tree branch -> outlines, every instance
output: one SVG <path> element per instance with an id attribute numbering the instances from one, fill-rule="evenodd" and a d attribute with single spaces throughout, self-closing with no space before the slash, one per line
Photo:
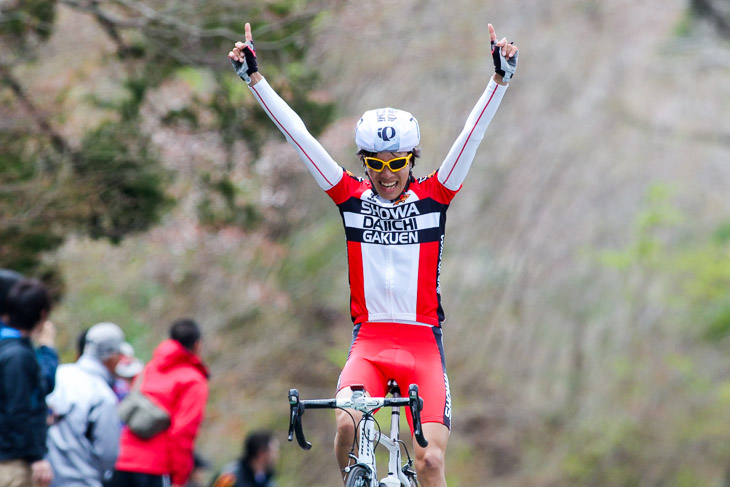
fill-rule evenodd
<path id="1" fill-rule="evenodd" d="M 122 29 L 140 29 L 163 37 L 167 34 L 182 34 L 186 37 L 199 38 L 221 37 L 233 41 L 242 39 L 244 34 L 225 27 L 218 27 L 207 29 L 184 21 L 179 18 L 160 13 L 143 2 L 131 0 L 112 0 L 117 4 L 138 15 L 137 17 L 123 17 L 104 9 L 99 0 L 62 0 L 62 3 L 72 8 L 92 13 L 102 24 Z M 278 23 L 274 22 L 269 24 L 264 28 L 257 30 L 254 34 L 260 34 L 298 21 L 310 19 L 322 11 L 322 7 L 313 7 L 296 15 L 289 16 Z M 267 50 L 275 50 L 287 44 L 294 36 L 272 42 L 256 41 L 257 48 Z"/>
<path id="2" fill-rule="evenodd" d="M 106 16 L 101 15 L 101 11 L 99 8 L 99 0 L 92 0 L 91 4 L 93 7 L 92 11 L 97 21 L 102 27 L 106 33 L 114 42 L 117 46 L 117 54 L 121 57 L 125 56 L 129 51 L 129 47 L 122 38 L 115 24 L 109 20 Z"/>
<path id="3" fill-rule="evenodd" d="M 41 129 L 42 133 L 46 134 L 49 138 L 53 147 L 57 152 L 67 154 L 73 154 L 73 150 L 63 137 L 52 126 L 45 116 L 35 106 L 26 94 L 21 84 L 14 77 L 9 68 L 0 65 L 0 80 L 3 84 L 8 86 L 15 96 L 18 101 L 29 114 L 36 125 Z"/>

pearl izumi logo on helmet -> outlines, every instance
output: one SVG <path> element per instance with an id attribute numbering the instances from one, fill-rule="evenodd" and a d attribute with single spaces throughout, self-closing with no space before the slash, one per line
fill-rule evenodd
<path id="1" fill-rule="evenodd" d="M 381 108 L 365 112 L 357 124 L 355 137 L 358 148 L 370 152 L 410 152 L 420 143 L 420 133 L 417 120 L 408 112 L 392 108 Z"/>
<path id="2" fill-rule="evenodd" d="M 395 137 L 396 133 L 395 128 L 391 127 L 385 127 L 378 129 L 377 135 L 382 139 L 387 142 L 391 140 Z"/>

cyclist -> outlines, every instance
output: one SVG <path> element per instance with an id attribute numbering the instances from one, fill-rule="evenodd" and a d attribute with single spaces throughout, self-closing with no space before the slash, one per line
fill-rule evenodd
<path id="1" fill-rule="evenodd" d="M 517 65 L 518 49 L 504 38 L 498 41 L 493 26 L 489 24 L 495 73 L 467 119 L 465 126 L 438 170 L 426 177 L 416 179 L 411 173 L 419 153 L 420 133 L 418 123 L 410 113 L 392 107 L 366 111 L 356 126 L 355 138 L 365 173 L 365 178 L 357 177 L 337 164 L 307 129 L 299 117 L 270 86 L 259 71 L 250 25 L 245 25 L 245 42 L 237 42 L 228 55 L 238 75 L 244 80 L 259 103 L 296 151 L 316 181 L 339 208 L 345 228 L 351 292 L 351 313 L 354 324 L 353 337 L 348 358 L 339 378 L 336 397 L 350 397 L 352 385 L 363 384 L 371 396 L 384 396 L 388 379 L 394 379 L 403 387 L 416 382 L 424 399 L 423 431 L 430 444 L 425 448 L 416 445 L 416 470 L 423 487 L 445 486 L 444 457 L 450 431 L 451 401 L 443 353 L 441 324 L 445 316 L 440 303 L 439 276 L 445 229 L 445 213 L 451 200 L 460 189 L 488 125 L 494 116 Z M 340 468 L 347 466 L 355 432 L 349 414 L 337 410 L 335 452 Z"/>

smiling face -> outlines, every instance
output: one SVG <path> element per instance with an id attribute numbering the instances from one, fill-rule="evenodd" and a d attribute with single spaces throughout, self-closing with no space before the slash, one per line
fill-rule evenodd
<path id="1" fill-rule="evenodd" d="M 378 172 L 366 166 L 367 173 L 372 183 L 373 189 L 383 198 L 387 200 L 392 201 L 398 198 L 406 187 L 412 165 L 412 159 L 404 168 L 395 172 L 391 171 L 389 167 L 385 166 L 382 171 Z M 408 156 L 408 152 L 378 152 L 373 156 L 379 159 L 386 162 L 396 158 Z"/>

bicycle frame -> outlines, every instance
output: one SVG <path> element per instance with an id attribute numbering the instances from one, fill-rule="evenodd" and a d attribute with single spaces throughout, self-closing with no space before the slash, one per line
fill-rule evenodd
<path id="1" fill-rule="evenodd" d="M 358 455 L 350 454 L 353 462 L 343 470 L 348 474 L 364 468 L 368 473 L 368 482 L 364 487 L 378 487 L 382 484 L 387 487 L 411 487 L 418 484 L 415 472 L 412 468 L 412 460 L 409 455 L 408 462 L 401 466 L 401 441 L 399 437 L 400 415 L 400 408 L 406 406 L 410 408 L 414 425 L 414 435 L 418 444 L 425 448 L 429 442 L 423 437 L 420 415 L 422 400 L 418 395 L 418 385 L 410 385 L 408 398 L 401 397 L 396 386 L 391 386 L 392 398 L 374 398 L 366 396 L 362 386 L 353 386 L 352 398 L 342 399 L 300 400 L 298 391 L 294 389 L 289 390 L 290 414 L 289 442 L 296 435 L 297 441 L 301 448 L 308 450 L 312 446 L 304 437 L 301 417 L 306 409 L 337 408 L 351 408 L 363 413 L 359 423 L 359 443 Z M 374 412 L 381 407 L 391 407 L 391 424 L 389 436 L 377 430 L 375 426 Z M 375 448 L 377 445 L 381 445 L 389 451 L 388 475 L 378 482 Z"/>
<path id="2" fill-rule="evenodd" d="M 354 407 L 364 413 L 359 426 L 359 453 L 357 457 L 350 455 L 355 463 L 346 468 L 344 472 L 349 473 L 355 465 L 361 465 L 367 467 L 371 473 L 371 487 L 378 487 L 377 478 L 377 465 L 375 457 L 375 445 L 381 445 L 389 451 L 388 475 L 379 482 L 388 487 L 410 487 L 409 479 L 401 467 L 401 457 L 399 432 L 400 420 L 400 406 L 391 406 L 391 427 L 389 436 L 384 435 L 376 429 L 372 410 Z M 362 391 L 355 390 L 353 394 L 352 402 L 357 402 L 356 395 L 363 395 Z M 412 466 L 412 460 L 404 466 L 408 469 Z"/>

